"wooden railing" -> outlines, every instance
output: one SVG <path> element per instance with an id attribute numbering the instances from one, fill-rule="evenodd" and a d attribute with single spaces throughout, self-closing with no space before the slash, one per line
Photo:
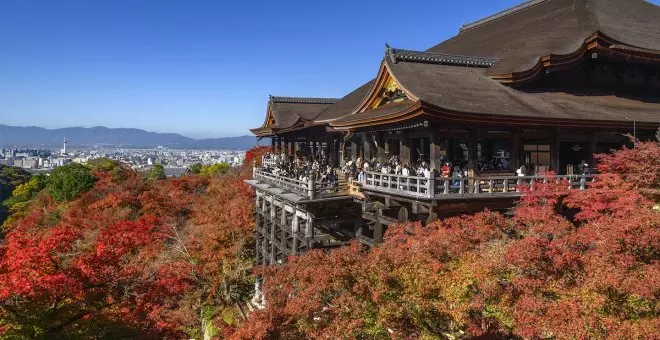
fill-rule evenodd
<path id="1" fill-rule="evenodd" d="M 335 182 L 323 182 L 317 181 L 312 175 L 308 180 L 304 181 L 298 179 L 280 175 L 276 175 L 267 171 L 254 167 L 253 170 L 253 179 L 267 182 L 272 185 L 301 195 L 306 196 L 310 199 L 320 198 L 330 196 L 334 196 L 347 189 L 345 183 Z"/>
<path id="2" fill-rule="evenodd" d="M 528 187 L 533 190 L 535 185 L 552 180 L 558 183 L 566 182 L 568 189 L 586 190 L 593 179 L 594 175 L 569 175 L 548 177 L 544 176 L 506 176 L 484 177 L 439 177 L 431 178 L 386 174 L 367 171 L 363 185 L 364 190 L 369 190 L 382 192 L 400 196 L 428 199 L 440 199 L 455 196 L 479 195 L 484 196 L 514 196 L 519 195 L 523 187 Z"/>
<path id="3" fill-rule="evenodd" d="M 433 180 L 429 178 L 413 176 L 408 176 L 389 174 L 374 172 L 365 172 L 365 180 L 363 184 L 363 188 L 366 189 L 385 191 L 400 195 L 417 197 L 422 198 L 431 198 L 434 194 Z"/>
<path id="4" fill-rule="evenodd" d="M 262 166 L 272 168 L 278 167 L 277 166 L 279 162 L 279 156 L 275 156 L 278 160 L 275 159 L 273 155 L 269 156 L 262 156 Z"/>

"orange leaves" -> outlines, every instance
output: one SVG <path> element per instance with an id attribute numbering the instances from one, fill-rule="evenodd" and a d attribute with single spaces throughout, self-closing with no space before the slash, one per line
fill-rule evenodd
<path id="1" fill-rule="evenodd" d="M 569 191 L 566 182 L 536 183 L 534 190 L 529 189 L 510 217 L 488 212 L 437 221 L 426 226 L 411 223 L 388 227 L 384 243 L 367 252 L 355 246 L 325 252 L 313 251 L 292 259 L 284 265 L 258 271 L 265 277 L 266 310 L 253 314 L 236 336 L 254 335 L 259 337 L 396 338 L 486 336 L 537 338 L 654 338 L 660 323 L 660 315 L 657 310 L 660 282 L 660 213 L 654 210 L 647 194 L 657 180 L 660 145 L 640 143 L 638 148 L 600 157 L 603 170 L 622 172 L 617 174 L 602 174 L 589 191 Z"/>

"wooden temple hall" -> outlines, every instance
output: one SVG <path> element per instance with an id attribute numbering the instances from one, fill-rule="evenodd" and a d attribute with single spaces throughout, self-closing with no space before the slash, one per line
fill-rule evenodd
<path id="1" fill-rule="evenodd" d="M 251 130 L 258 138 L 272 138 L 272 154 L 265 156 L 261 166 L 255 167 L 253 179 L 246 181 L 256 189 L 257 245 L 259 264 L 283 262 L 287 256 L 316 247 L 337 247 L 356 239 L 368 245 L 381 242 L 388 225 L 401 221 L 428 221 L 463 212 L 511 207 L 522 187 L 548 180 L 543 174 L 551 170 L 573 190 L 587 189 L 593 179 L 594 155 L 632 142 L 627 135 L 651 140 L 660 126 L 660 8 L 643 0 L 532 0 L 461 27 L 457 35 L 422 52 L 386 46 L 381 63 L 373 66 L 376 77 L 341 98 L 270 97 L 263 126 Z M 278 169 L 286 166 L 308 167 L 303 176 Z M 336 171 L 337 176 L 324 177 Z M 412 171 L 424 167 L 425 172 Z M 323 164 L 317 171 L 315 163 Z"/>

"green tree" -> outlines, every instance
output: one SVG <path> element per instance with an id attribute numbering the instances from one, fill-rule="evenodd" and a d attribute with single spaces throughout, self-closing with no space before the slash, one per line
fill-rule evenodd
<path id="1" fill-rule="evenodd" d="M 92 174 L 90 168 L 84 165 L 76 163 L 58 167 L 54 169 L 47 184 L 46 188 L 49 194 L 58 202 L 67 201 L 74 199 L 83 193 L 91 189 L 96 181 L 96 179 Z"/>
<path id="2" fill-rule="evenodd" d="M 166 178 L 165 170 L 164 169 L 163 165 L 157 164 L 152 167 L 149 173 L 149 177 L 150 179 L 161 180 Z"/>
<path id="3" fill-rule="evenodd" d="M 205 176 L 212 176 L 220 174 L 226 174 L 230 169 L 230 165 L 225 162 L 221 162 L 223 163 L 218 163 L 210 165 L 206 165 L 202 166 L 199 174 Z"/>
<path id="4" fill-rule="evenodd" d="M 26 182 L 30 179 L 30 174 L 26 171 L 20 168 L 10 166 L 0 165 L 0 203 L 9 198 L 16 187 Z M 0 204 L 0 224 L 6 219 L 8 212 L 4 205 Z"/>
<path id="5" fill-rule="evenodd" d="M 31 177 L 29 181 L 19 185 L 13 190 L 11 197 L 4 202 L 2 204 L 11 211 L 15 206 L 28 201 L 32 198 L 38 193 L 45 188 L 48 180 L 47 176 L 43 174 L 36 174 Z"/>
<path id="6" fill-rule="evenodd" d="M 200 174 L 203 166 L 201 163 L 195 163 L 189 167 L 188 172 L 195 174 Z"/>

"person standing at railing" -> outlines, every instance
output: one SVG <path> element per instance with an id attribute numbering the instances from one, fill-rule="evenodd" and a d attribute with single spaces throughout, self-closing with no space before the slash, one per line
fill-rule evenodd
<path id="1" fill-rule="evenodd" d="M 410 170 L 407 164 L 402 166 L 401 174 L 404 176 L 410 176 Z"/>
<path id="2" fill-rule="evenodd" d="M 460 186 L 460 179 L 462 176 L 462 172 L 459 166 L 454 166 L 452 177 L 454 177 L 455 178 L 452 185 L 456 187 Z"/>
<path id="3" fill-rule="evenodd" d="M 445 162 L 447 163 L 444 163 L 441 169 L 442 178 L 443 177 L 449 177 L 450 175 L 451 169 L 451 165 L 449 162 Z"/>
<path id="4" fill-rule="evenodd" d="M 362 171 L 359 171 L 357 179 L 359 183 L 365 183 L 366 179 L 366 174 L 364 170 L 360 170 Z"/>

